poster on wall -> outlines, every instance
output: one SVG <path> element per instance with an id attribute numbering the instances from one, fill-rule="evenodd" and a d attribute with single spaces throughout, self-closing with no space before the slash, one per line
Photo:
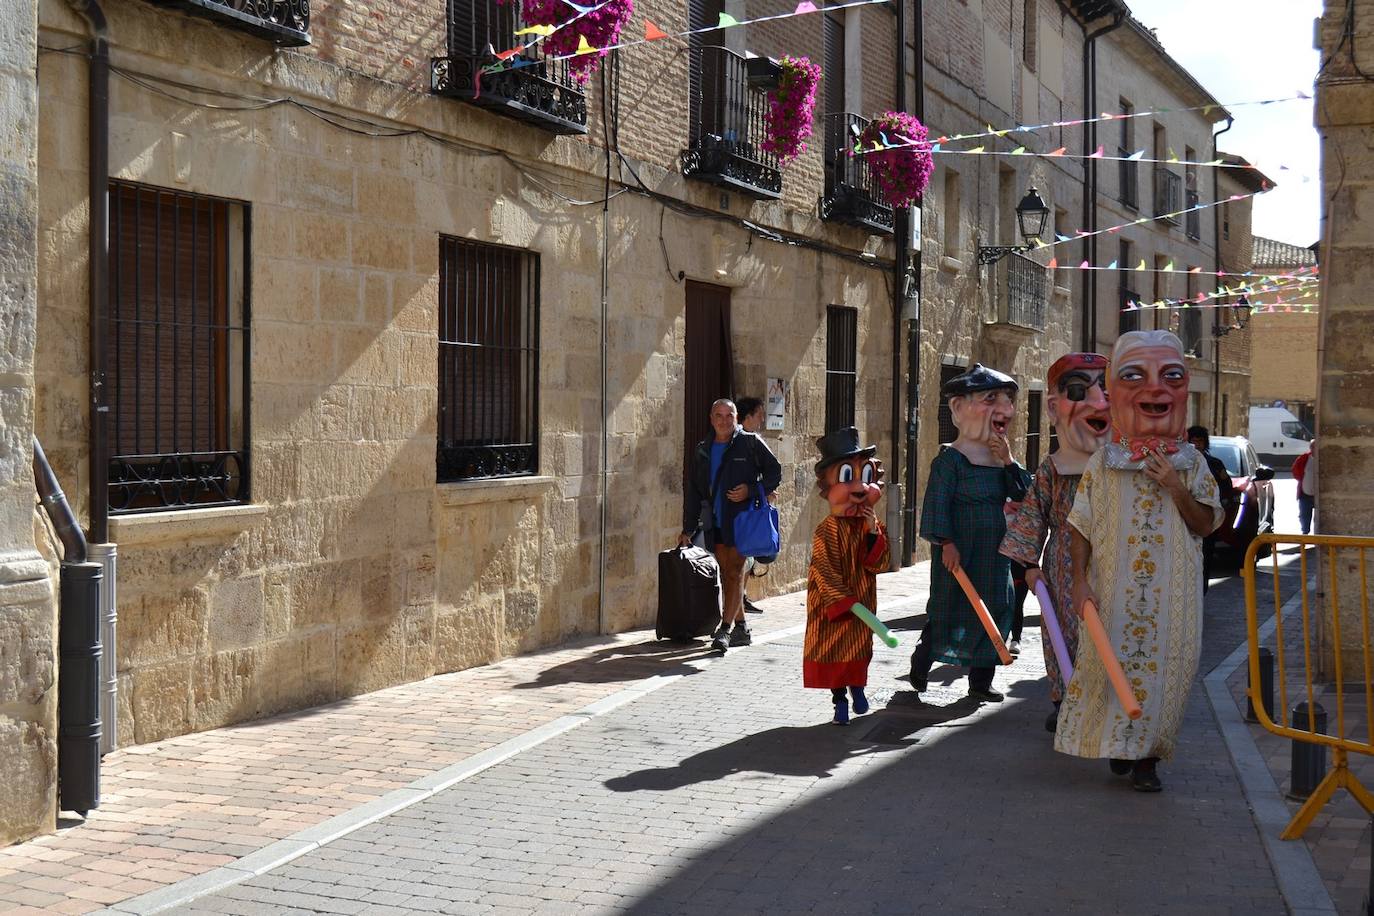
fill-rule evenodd
<path id="1" fill-rule="evenodd" d="M 786 381 L 780 378 L 768 378 L 766 405 L 766 430 L 784 430 L 784 425 L 786 390 Z"/>

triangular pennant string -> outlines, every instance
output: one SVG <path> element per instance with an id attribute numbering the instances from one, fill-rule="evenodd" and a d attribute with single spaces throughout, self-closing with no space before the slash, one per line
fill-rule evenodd
<path id="1" fill-rule="evenodd" d="M 667 33 L 663 31 L 652 21 L 646 20 L 645 29 L 645 42 L 665 39 L 669 37 Z"/>

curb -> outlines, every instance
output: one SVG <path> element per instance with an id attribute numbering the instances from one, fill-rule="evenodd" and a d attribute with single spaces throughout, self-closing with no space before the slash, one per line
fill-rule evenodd
<path id="1" fill-rule="evenodd" d="M 271 844 L 228 864 L 112 905 L 98 912 L 110 914 L 151 914 L 163 912 L 263 874 L 394 813 L 406 809 L 458 783 L 681 679 L 683 674 L 652 676 L 524 733 L 392 791 L 347 812 L 337 815 Z M 753 644 L 764 644 L 794 637 L 805 632 L 805 623 L 756 636 Z M 918 603 L 909 600 L 884 609 L 884 613 L 904 612 Z M 698 662 L 703 669 L 725 658 L 703 658 Z"/>
<path id="2" fill-rule="evenodd" d="M 1248 639 L 1204 677 L 1205 693 L 1251 812 L 1286 907 L 1293 916 L 1337 916 L 1337 912 L 1305 841 L 1282 841 L 1279 836 L 1292 817 L 1264 759 L 1258 749 L 1226 683 L 1235 670 L 1248 660 Z M 1280 608 L 1280 617 L 1286 617 L 1300 604 L 1301 594 L 1292 597 Z M 1272 634 L 1279 620 L 1276 616 L 1258 630 L 1261 640 Z"/>

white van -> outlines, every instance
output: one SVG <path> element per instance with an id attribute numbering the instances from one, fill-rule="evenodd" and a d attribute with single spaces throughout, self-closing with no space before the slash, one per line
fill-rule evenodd
<path id="1" fill-rule="evenodd" d="M 1289 468 L 1298 456 L 1309 451 L 1312 434 L 1298 418 L 1285 407 L 1276 406 L 1268 407 L 1251 406 L 1249 413 L 1248 438 L 1262 461 L 1275 467 Z"/>

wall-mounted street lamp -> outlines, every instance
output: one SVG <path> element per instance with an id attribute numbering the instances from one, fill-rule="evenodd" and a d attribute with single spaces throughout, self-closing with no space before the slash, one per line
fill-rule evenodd
<path id="1" fill-rule="evenodd" d="M 1044 233 L 1049 211 L 1048 207 L 1035 188 L 1031 187 L 1016 208 L 1018 227 L 1025 244 L 1020 246 L 979 246 L 977 250 L 977 260 L 980 265 L 994 264 L 1010 254 L 1028 251 L 1033 247 L 1033 243 L 1041 238 Z"/>
<path id="2" fill-rule="evenodd" d="M 1232 331 L 1238 331 L 1244 329 L 1250 320 L 1251 312 L 1251 306 L 1247 296 L 1243 295 L 1234 305 L 1235 310 L 1233 323 L 1228 325 L 1218 325 L 1214 330 L 1214 337 L 1219 338 L 1224 337 Z"/>

